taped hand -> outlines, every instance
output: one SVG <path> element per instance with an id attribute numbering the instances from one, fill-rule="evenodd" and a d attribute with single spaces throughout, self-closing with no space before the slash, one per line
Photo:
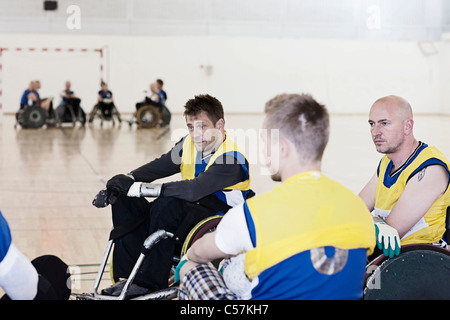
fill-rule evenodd
<path id="1" fill-rule="evenodd" d="M 187 256 L 188 255 L 184 255 L 180 260 L 179 264 L 178 264 L 174 273 L 174 282 L 176 283 L 180 281 L 180 271 L 184 264 L 188 261 Z"/>

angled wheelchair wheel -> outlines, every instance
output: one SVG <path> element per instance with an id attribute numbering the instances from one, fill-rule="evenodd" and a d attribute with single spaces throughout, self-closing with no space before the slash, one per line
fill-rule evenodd
<path id="1" fill-rule="evenodd" d="M 186 254 L 187 251 L 192 244 L 199 239 L 205 234 L 214 231 L 222 218 L 222 215 L 215 215 L 207 218 L 201 221 L 190 231 L 185 240 L 182 247 L 181 253 L 181 257 Z"/>
<path id="2" fill-rule="evenodd" d="M 18 116 L 18 121 L 20 125 L 24 128 L 29 128 L 36 129 L 41 127 L 45 124 L 47 119 L 46 112 L 45 110 L 37 106 L 29 106 L 24 109 L 19 111 Z"/>
<path id="3" fill-rule="evenodd" d="M 404 246 L 400 255 L 391 259 L 382 255 L 377 258 L 367 266 L 365 279 L 364 296 L 364 300 L 450 300 L 450 293 L 448 286 L 450 275 L 450 251 L 440 247 L 428 244 L 414 244 Z"/>
<path id="4" fill-rule="evenodd" d="M 162 115 L 160 111 L 156 106 L 150 105 L 144 105 L 137 111 L 136 118 L 139 127 L 144 128 L 154 128 L 160 121 L 162 117 Z"/>

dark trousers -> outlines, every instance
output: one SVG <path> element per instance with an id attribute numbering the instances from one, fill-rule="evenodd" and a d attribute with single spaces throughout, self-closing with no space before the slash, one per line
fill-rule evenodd
<path id="1" fill-rule="evenodd" d="M 140 254 L 144 240 L 155 231 L 161 229 L 175 234 L 184 222 L 189 220 L 187 232 L 194 227 L 196 223 L 208 216 L 215 214 L 218 210 L 197 206 L 183 200 L 171 197 L 161 197 L 149 203 L 145 198 L 135 198 L 120 196 L 112 206 L 112 215 L 114 228 L 144 217 L 143 222 L 137 227 L 125 235 L 115 240 L 113 259 L 113 268 L 114 278 L 128 278 Z M 180 241 L 170 238 L 159 241 L 151 250 L 145 259 L 135 279 L 135 283 L 154 290 L 167 288 L 175 250 L 179 243 L 183 241 L 187 234 L 183 232 L 180 236 Z"/>

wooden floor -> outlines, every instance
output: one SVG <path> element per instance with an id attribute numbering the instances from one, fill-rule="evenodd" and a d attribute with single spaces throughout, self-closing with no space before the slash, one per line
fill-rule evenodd
<path id="1" fill-rule="evenodd" d="M 73 292 L 91 292 L 96 272 L 105 250 L 111 225 L 111 208 L 97 209 L 91 203 L 96 193 L 105 186 L 106 181 L 115 174 L 128 172 L 169 150 L 185 131 L 184 117 L 174 114 L 169 129 L 138 129 L 134 126 L 130 128 L 127 123 L 113 127 L 111 122 L 105 122 L 102 128 L 99 123 L 84 127 L 65 126 L 60 128 L 29 130 L 14 127 L 15 119 L 13 115 L 3 115 L 0 119 L 0 151 L 1 155 L 0 176 L 0 209 L 10 224 L 14 243 L 30 259 L 45 254 L 55 254 L 71 266 Z M 357 193 L 374 173 L 380 157 L 375 150 L 370 137 L 366 115 L 341 116 L 335 114 L 331 119 L 331 136 L 323 161 L 323 172 Z M 226 126 L 231 135 L 238 134 L 247 136 L 241 146 L 248 154 L 251 166 L 252 188 L 258 194 L 269 190 L 276 184 L 265 174 L 258 151 L 258 143 L 256 139 L 264 115 L 247 115 L 226 115 Z M 415 116 L 415 134 L 418 139 L 436 146 L 450 158 L 450 116 Z M 111 285 L 107 273 L 102 286 Z M 162 180 L 168 181 L 180 178 L 175 176 Z"/>

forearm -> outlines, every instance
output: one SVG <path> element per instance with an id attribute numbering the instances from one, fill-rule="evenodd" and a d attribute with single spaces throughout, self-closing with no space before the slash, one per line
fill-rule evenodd
<path id="1" fill-rule="evenodd" d="M 211 232 L 213 233 L 208 233 L 194 243 L 187 253 L 187 259 L 192 262 L 199 264 L 205 264 L 217 259 L 222 258 L 229 257 L 219 249 L 217 247 L 215 244 L 215 232 Z"/>
<path id="2" fill-rule="evenodd" d="M 182 199 L 187 201 L 194 202 L 209 195 L 243 181 L 246 179 L 245 174 L 242 169 L 240 164 L 214 164 L 206 171 L 201 173 L 194 179 L 164 183 L 162 191 L 162 196 L 170 196 Z"/>
<path id="3" fill-rule="evenodd" d="M 359 196 L 364 202 L 369 210 L 370 211 L 374 210 L 375 205 L 376 191 L 378 176 L 377 178 L 376 172 L 371 179 L 361 191 L 360 190 Z"/>
<path id="4" fill-rule="evenodd" d="M 130 172 L 134 176 L 135 181 L 146 182 L 151 182 L 158 179 L 162 178 L 167 177 L 180 172 L 181 154 L 180 155 L 181 145 L 179 141 L 168 153 L 164 154 L 160 157 Z"/>

